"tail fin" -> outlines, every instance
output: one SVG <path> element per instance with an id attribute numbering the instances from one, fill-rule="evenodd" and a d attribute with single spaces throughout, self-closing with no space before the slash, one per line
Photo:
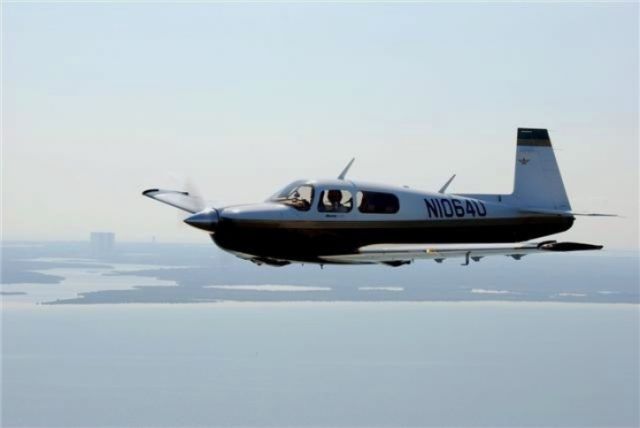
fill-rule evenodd
<path id="1" fill-rule="evenodd" d="M 515 170 L 515 182 L 512 196 L 520 206 L 566 211 L 570 211 L 571 209 L 551 143 L 547 129 L 518 128 Z"/>

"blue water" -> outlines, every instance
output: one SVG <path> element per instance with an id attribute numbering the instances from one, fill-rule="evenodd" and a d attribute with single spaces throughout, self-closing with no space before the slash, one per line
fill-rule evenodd
<path id="1" fill-rule="evenodd" d="M 306 303 L 29 306 L 5 307 L 2 312 L 2 426 L 320 426 L 635 426 L 639 425 L 639 305 L 483 302 L 469 303 L 386 303 Z"/>

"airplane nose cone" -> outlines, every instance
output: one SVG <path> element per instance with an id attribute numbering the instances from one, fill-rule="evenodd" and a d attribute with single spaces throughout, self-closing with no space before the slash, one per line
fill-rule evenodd
<path id="1" fill-rule="evenodd" d="M 218 223 L 219 218 L 217 210 L 209 208 L 194 214 L 188 217 L 184 221 L 185 223 L 196 228 L 204 230 L 210 232 L 215 232 L 216 227 Z"/>

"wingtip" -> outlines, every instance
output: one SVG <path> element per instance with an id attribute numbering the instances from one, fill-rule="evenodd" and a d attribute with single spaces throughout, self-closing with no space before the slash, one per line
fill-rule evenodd
<path id="1" fill-rule="evenodd" d="M 141 195 L 148 196 L 149 193 L 157 192 L 160 190 L 156 188 L 152 188 L 154 189 L 148 189 L 143 191 Z"/>
<path id="2" fill-rule="evenodd" d="M 604 245 L 590 244 L 570 242 L 551 242 L 546 244 L 541 245 L 541 248 L 545 250 L 552 251 L 566 252 L 575 251 L 579 251 L 600 250 L 604 248 Z"/>

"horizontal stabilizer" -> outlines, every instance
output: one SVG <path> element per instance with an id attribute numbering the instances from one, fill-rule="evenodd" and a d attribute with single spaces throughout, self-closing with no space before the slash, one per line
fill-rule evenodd
<path id="1" fill-rule="evenodd" d="M 149 189 L 142 192 L 143 195 L 166 204 L 190 213 L 196 213 L 204 209 L 204 203 L 200 197 L 192 195 L 188 192 L 171 190 L 157 189 Z"/>
<path id="2" fill-rule="evenodd" d="M 569 216 L 584 216 L 607 217 L 619 217 L 615 214 L 595 213 L 582 213 L 570 211 L 541 208 L 523 208 L 519 210 L 523 213 L 560 215 Z"/>

